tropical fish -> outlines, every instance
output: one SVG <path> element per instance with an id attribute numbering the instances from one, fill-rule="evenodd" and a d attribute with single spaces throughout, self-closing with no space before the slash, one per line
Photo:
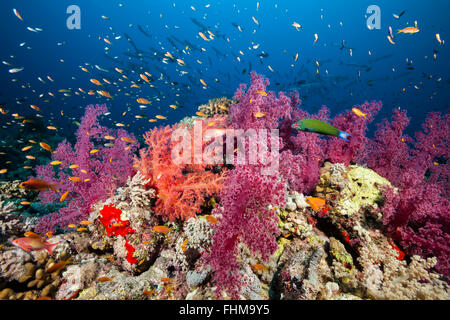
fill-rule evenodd
<path id="1" fill-rule="evenodd" d="M 66 193 L 65 191 L 59 200 L 59 202 L 64 202 L 62 201 L 66 200 L 67 196 L 69 193 L 69 191 L 66 191 Z"/>
<path id="2" fill-rule="evenodd" d="M 216 224 L 218 222 L 216 218 L 215 217 L 211 215 L 207 215 L 205 218 L 206 220 L 212 224 Z"/>
<path id="3" fill-rule="evenodd" d="M 152 103 L 148 100 L 144 98 L 138 98 L 137 101 L 138 103 L 143 104 L 149 104 Z"/>
<path id="4" fill-rule="evenodd" d="M 74 182 L 78 182 L 82 181 L 81 178 L 74 176 L 72 177 L 70 177 L 69 180 Z"/>
<path id="5" fill-rule="evenodd" d="M 360 109 L 353 107 L 355 108 L 352 108 L 353 113 L 354 113 L 358 116 L 366 117 L 367 114 L 362 112 Z"/>
<path id="6" fill-rule="evenodd" d="M 28 238 L 31 238 L 42 239 L 42 236 L 39 235 L 33 232 L 29 231 L 30 232 L 25 232 L 24 236 Z"/>
<path id="7" fill-rule="evenodd" d="M 348 138 L 352 136 L 351 135 L 336 128 L 327 123 L 320 120 L 312 119 L 302 119 L 292 124 L 292 128 L 303 131 L 308 132 L 313 132 L 338 137 L 348 142 L 349 142 Z"/>
<path id="8" fill-rule="evenodd" d="M 52 152 L 52 150 L 50 146 L 49 144 L 48 146 L 48 144 L 44 142 L 40 142 L 40 146 L 44 149 L 48 151 Z"/>
<path id="9" fill-rule="evenodd" d="M 0 172 L 0 174 L 3 174 L 7 172 L 9 170 L 5 169 L 1 169 Z"/>
<path id="10" fill-rule="evenodd" d="M 20 14 L 17 9 L 13 8 L 13 12 L 17 18 L 19 18 L 22 22 L 23 20 L 23 19 L 21 15 Z"/>
<path id="11" fill-rule="evenodd" d="M 33 179 L 20 183 L 19 187 L 23 189 L 35 191 L 45 191 L 49 189 L 50 189 L 56 192 L 60 191 L 54 187 L 62 183 L 51 184 L 43 180 L 37 179 Z"/>
<path id="12" fill-rule="evenodd" d="M 52 266 L 47 269 L 46 268 L 46 273 L 48 273 L 50 274 L 58 271 L 63 269 L 66 265 L 70 264 L 72 261 L 73 260 L 69 259 L 65 261 L 61 261 L 56 263 Z"/>
<path id="13" fill-rule="evenodd" d="M 125 142 L 132 143 L 134 143 L 137 142 L 128 137 L 122 137 L 121 140 Z"/>
<path id="14" fill-rule="evenodd" d="M 23 237 L 24 238 L 19 238 L 12 241 L 12 244 L 28 252 L 41 250 L 46 249 L 52 256 L 52 253 L 54 249 L 60 242 L 54 243 L 49 243 L 43 239 Z"/>
<path id="15" fill-rule="evenodd" d="M 261 118 L 266 116 L 266 114 L 262 112 L 257 112 L 252 115 L 256 118 Z"/>
<path id="16" fill-rule="evenodd" d="M 416 27 L 407 27 L 403 29 L 399 29 L 397 33 L 411 34 L 418 33 L 420 30 Z"/>
<path id="17" fill-rule="evenodd" d="M 310 205 L 313 210 L 318 211 L 322 209 L 325 206 L 326 202 L 324 199 L 316 197 L 309 197 L 304 200 Z"/>
<path id="18" fill-rule="evenodd" d="M 113 281 L 113 279 L 109 277 L 103 276 L 105 277 L 101 277 L 97 279 L 97 281 L 102 283 L 104 282 L 108 282 Z"/>
<path id="19" fill-rule="evenodd" d="M 160 233 L 164 233 L 162 234 L 168 233 L 173 231 L 172 229 L 165 226 L 154 226 L 152 229 L 153 232 Z"/>
<path id="20" fill-rule="evenodd" d="M 253 270 L 258 271 L 267 270 L 267 267 L 264 266 L 260 264 L 255 264 L 251 266 Z"/>

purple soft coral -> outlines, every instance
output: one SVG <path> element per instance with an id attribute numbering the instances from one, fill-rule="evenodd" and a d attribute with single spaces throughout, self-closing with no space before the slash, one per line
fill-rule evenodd
<path id="1" fill-rule="evenodd" d="M 50 183 L 60 183 L 58 187 L 61 193 L 50 191 L 40 193 L 41 201 L 45 203 L 58 202 L 62 194 L 68 192 L 66 199 L 68 206 L 41 218 L 35 230 L 38 234 L 48 231 L 55 231 L 55 227 L 65 228 L 68 224 L 77 223 L 88 216 L 91 205 L 100 200 L 105 200 L 109 196 L 134 173 L 133 164 L 133 152 L 138 148 L 134 136 L 129 134 L 124 130 L 115 131 L 99 125 L 97 117 L 107 112 L 106 105 L 89 105 L 87 109 L 76 134 L 77 141 L 73 150 L 71 145 L 66 141 L 61 142 L 52 157 L 53 161 L 61 161 L 60 167 L 56 168 L 50 164 L 36 168 L 36 176 Z M 111 146 L 107 147 L 101 144 L 107 135 L 116 137 Z"/>
<path id="2" fill-rule="evenodd" d="M 397 192 L 391 189 L 385 191 L 385 204 L 382 209 L 384 222 L 387 232 L 391 234 L 409 254 L 417 254 L 423 256 L 435 256 L 439 260 L 435 268 L 443 274 L 450 276 L 449 249 L 448 245 L 450 238 L 450 220 L 448 214 L 450 207 L 450 202 L 448 198 L 448 159 L 449 151 L 448 144 L 450 121 L 448 114 L 441 119 L 440 113 L 430 113 L 423 126 L 423 132 L 416 134 L 416 141 L 402 133 L 409 122 L 405 111 L 394 110 L 393 120 L 390 124 L 386 119 L 380 126 L 372 143 L 367 158 L 368 165 L 381 175 L 389 179 L 394 186 L 398 188 Z"/>

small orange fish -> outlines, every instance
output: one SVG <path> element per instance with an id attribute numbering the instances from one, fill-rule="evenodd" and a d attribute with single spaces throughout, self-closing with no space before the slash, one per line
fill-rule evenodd
<path id="1" fill-rule="evenodd" d="M 24 235 L 25 237 L 30 238 L 42 239 L 42 236 L 39 235 L 35 233 L 30 231 L 31 232 L 26 232 Z"/>
<path id="2" fill-rule="evenodd" d="M 81 178 L 74 176 L 75 177 L 70 177 L 69 180 L 74 182 L 78 182 L 82 181 Z"/>
<path id="3" fill-rule="evenodd" d="M 47 129 L 52 130 L 57 130 L 57 128 L 53 126 L 48 126 Z"/>
<path id="4" fill-rule="evenodd" d="M 107 98 L 112 99 L 112 97 L 107 91 L 101 90 L 97 90 L 97 92 L 98 94 Z"/>
<path id="5" fill-rule="evenodd" d="M 355 108 L 352 108 L 353 113 L 357 115 L 358 116 L 366 117 L 367 113 L 363 113 L 360 109 L 353 107 Z"/>
<path id="6" fill-rule="evenodd" d="M 47 271 L 45 272 L 50 274 L 63 269 L 65 266 L 71 263 L 71 259 L 68 259 L 70 260 L 62 261 L 56 263 L 52 266 L 46 270 Z"/>
<path id="7" fill-rule="evenodd" d="M 55 160 L 55 161 L 50 162 L 50 165 L 57 166 L 55 165 L 59 165 L 63 162 L 59 161 Z"/>
<path id="8" fill-rule="evenodd" d="M 150 104 L 152 103 L 148 100 L 144 98 L 138 98 L 137 101 L 138 103 L 143 104 Z"/>
<path id="9" fill-rule="evenodd" d="M 90 82 L 96 85 L 101 86 L 102 84 L 96 79 L 90 79 Z"/>
<path id="10" fill-rule="evenodd" d="M 49 144 L 48 146 L 48 144 L 44 142 L 40 142 L 40 146 L 44 149 L 48 151 L 52 152 L 52 150 L 50 146 Z"/>
<path id="11" fill-rule="evenodd" d="M 87 231 L 87 228 L 78 228 L 77 231 L 81 232 L 86 231 Z"/>
<path id="12" fill-rule="evenodd" d="M 156 115 L 155 118 L 163 120 L 168 118 L 167 117 L 160 115 Z"/>
<path id="13" fill-rule="evenodd" d="M 189 238 L 188 238 L 182 243 L 181 247 L 183 251 L 186 251 L 186 246 L 189 240 Z"/>
<path id="14" fill-rule="evenodd" d="M 152 229 L 153 232 L 161 233 L 165 234 L 173 231 L 172 229 L 165 226 L 154 226 Z"/>
<path id="15" fill-rule="evenodd" d="M 267 96 L 268 95 L 267 92 L 266 92 L 262 90 L 258 90 L 254 92 L 262 96 Z"/>
<path id="16" fill-rule="evenodd" d="M 107 134 L 104 138 L 107 140 L 115 140 L 116 138 L 112 136 L 108 135 Z"/>
<path id="17" fill-rule="evenodd" d="M 23 205 L 29 205 L 32 203 L 28 201 L 21 201 L 20 204 Z"/>
<path id="18" fill-rule="evenodd" d="M 83 220 L 84 221 L 80 221 L 80 225 L 92 225 L 93 223 L 89 221 Z"/>
<path id="19" fill-rule="evenodd" d="M 109 277 L 108 277 L 104 276 L 106 277 L 101 277 L 96 280 L 99 282 L 103 282 L 101 283 L 105 282 L 109 282 L 114 280 L 113 279 Z"/>
<path id="20" fill-rule="evenodd" d="M 96 149 L 94 149 L 90 151 L 90 154 L 94 154 L 98 152 L 100 150 Z"/>
<path id="21" fill-rule="evenodd" d="M 305 199 L 305 201 L 311 206 L 313 210 L 318 211 L 322 209 L 325 205 L 325 203 L 326 203 L 324 199 L 316 197 L 310 197 Z"/>
<path id="22" fill-rule="evenodd" d="M 252 115 L 256 118 L 261 118 L 266 116 L 266 114 L 262 112 L 257 112 Z"/>
<path id="23" fill-rule="evenodd" d="M 74 224 L 69 224 L 68 227 L 71 228 L 75 228 L 78 226 Z"/>
<path id="24" fill-rule="evenodd" d="M 201 117 L 207 117 L 205 113 L 204 115 L 204 113 L 199 111 L 200 112 L 196 112 L 196 116 L 197 115 Z"/>
<path id="25" fill-rule="evenodd" d="M 155 294 L 155 290 L 153 288 L 151 291 L 145 290 L 143 292 L 144 295 L 147 296 L 153 296 Z"/>
<path id="26" fill-rule="evenodd" d="M 266 270 L 268 269 L 264 266 L 260 264 L 255 264 L 251 266 L 253 270 L 258 271 Z"/>
<path id="27" fill-rule="evenodd" d="M 31 108 L 39 112 L 40 110 L 40 108 L 35 105 L 30 105 L 30 109 Z"/>
<path id="28" fill-rule="evenodd" d="M 9 170 L 5 169 L 1 169 L 0 172 L 0 174 L 3 174 L 7 172 Z"/>
<path id="29" fill-rule="evenodd" d="M 121 140 L 125 142 L 131 143 L 135 143 L 135 141 L 128 137 L 122 137 Z"/>
<path id="30" fill-rule="evenodd" d="M 206 218 L 206 220 L 212 224 L 216 224 L 218 222 L 216 218 L 215 217 L 211 215 L 208 215 L 204 218 Z"/>
<path id="31" fill-rule="evenodd" d="M 23 148 L 22 147 L 21 151 L 26 151 L 32 148 L 32 146 L 27 146 Z"/>
<path id="32" fill-rule="evenodd" d="M 407 27 L 403 29 L 399 29 L 398 32 L 398 33 L 411 34 L 418 33 L 420 30 L 416 27 Z"/>
<path id="33" fill-rule="evenodd" d="M 35 157 L 30 155 L 26 155 L 25 157 L 30 160 L 32 160 L 37 159 Z"/>
<path id="34" fill-rule="evenodd" d="M 165 278 L 161 278 L 161 281 L 166 284 L 171 282 L 173 280 L 171 278 L 163 277 Z"/>
<path id="35" fill-rule="evenodd" d="M 45 191 L 49 189 L 50 189 L 56 192 L 60 191 L 54 187 L 62 183 L 50 184 L 44 180 L 36 179 L 32 179 L 34 180 L 30 180 L 20 183 L 19 187 L 23 189 L 35 191 Z"/>

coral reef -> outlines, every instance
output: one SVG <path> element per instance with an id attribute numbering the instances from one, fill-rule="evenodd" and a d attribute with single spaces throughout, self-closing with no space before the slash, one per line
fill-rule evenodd
<path id="1" fill-rule="evenodd" d="M 366 137 L 367 127 L 381 107 L 379 102 L 369 102 L 356 106 L 366 117 L 347 110 L 331 120 L 326 106 L 314 115 L 300 109 L 299 93 L 266 92 L 269 80 L 253 72 L 250 86 L 241 85 L 232 100 L 212 100 L 200 110 L 206 117 L 192 117 L 172 126 L 154 128 L 145 135 L 147 146 L 135 157 L 136 139 L 122 130 L 114 131 L 98 125 L 98 117 L 106 111 L 105 106 L 89 106 L 82 120 L 74 149 L 67 141 L 62 142 L 52 156 L 53 163 L 37 168 L 38 176 L 51 183 L 59 183 L 60 193 L 45 190 L 39 194 L 19 188 L 19 180 L 0 184 L 0 299 L 155 300 L 176 299 L 323 300 L 450 299 L 449 262 L 448 137 L 450 116 L 431 113 L 414 139 L 403 133 L 409 121 L 404 111 L 395 110 L 392 121 L 384 120 L 372 140 Z M 261 153 L 262 158 L 251 164 L 229 163 L 222 156 L 216 163 L 192 162 L 199 150 L 204 154 L 214 143 L 204 138 L 196 151 L 192 144 L 197 130 L 212 129 L 216 137 L 222 137 L 226 128 L 249 130 L 279 130 L 279 152 L 272 154 L 272 146 Z M 350 142 L 309 132 L 294 131 L 290 125 L 302 118 L 317 119 L 328 122 L 353 135 Z M 20 237 L 35 238 L 41 236 L 31 232 L 37 222 L 36 231 L 45 235 L 45 241 L 58 244 L 52 252 L 22 246 L 15 240 Z M 279 162 L 279 170 L 272 174 L 263 174 L 273 161 Z M 182 155 L 192 161 L 178 163 L 172 157 Z M 182 144 L 171 137 L 181 132 Z M 229 102 L 229 114 L 221 105 Z M 106 135 L 109 141 L 106 146 L 101 144 Z"/>
<path id="2" fill-rule="evenodd" d="M 86 108 L 85 114 L 76 133 L 77 141 L 73 149 L 66 140 L 59 144 L 51 159 L 60 164 L 56 167 L 50 163 L 36 168 L 36 176 L 52 184 L 58 183 L 60 194 L 51 190 L 40 193 L 40 200 L 45 203 L 63 201 L 61 194 L 65 194 L 66 207 L 62 208 L 58 211 L 47 215 L 41 219 L 36 227 L 36 232 L 43 234 L 48 231 L 56 231 L 57 227 L 66 229 L 68 224 L 75 224 L 88 217 L 92 205 L 98 201 L 104 201 L 120 186 L 125 183 L 128 177 L 134 174 L 134 170 L 132 166 L 133 153 L 137 148 L 137 143 L 134 136 L 121 129 L 116 131 L 99 125 L 98 117 L 108 111 L 105 105 L 91 105 Z M 98 142 L 105 141 L 106 137 L 114 140 L 106 146 Z"/>

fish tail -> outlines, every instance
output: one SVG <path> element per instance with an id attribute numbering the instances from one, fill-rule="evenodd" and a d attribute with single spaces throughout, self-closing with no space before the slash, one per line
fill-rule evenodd
<path id="1" fill-rule="evenodd" d="M 347 139 L 350 137 L 351 137 L 353 136 L 348 133 L 341 131 L 339 133 L 339 137 L 344 140 L 348 142 L 351 142 Z"/>
<path id="2" fill-rule="evenodd" d="M 49 252 L 50 255 L 53 255 L 53 251 L 57 245 L 58 245 L 62 242 L 58 242 L 49 244 L 48 243 L 45 245 L 45 249 Z"/>

